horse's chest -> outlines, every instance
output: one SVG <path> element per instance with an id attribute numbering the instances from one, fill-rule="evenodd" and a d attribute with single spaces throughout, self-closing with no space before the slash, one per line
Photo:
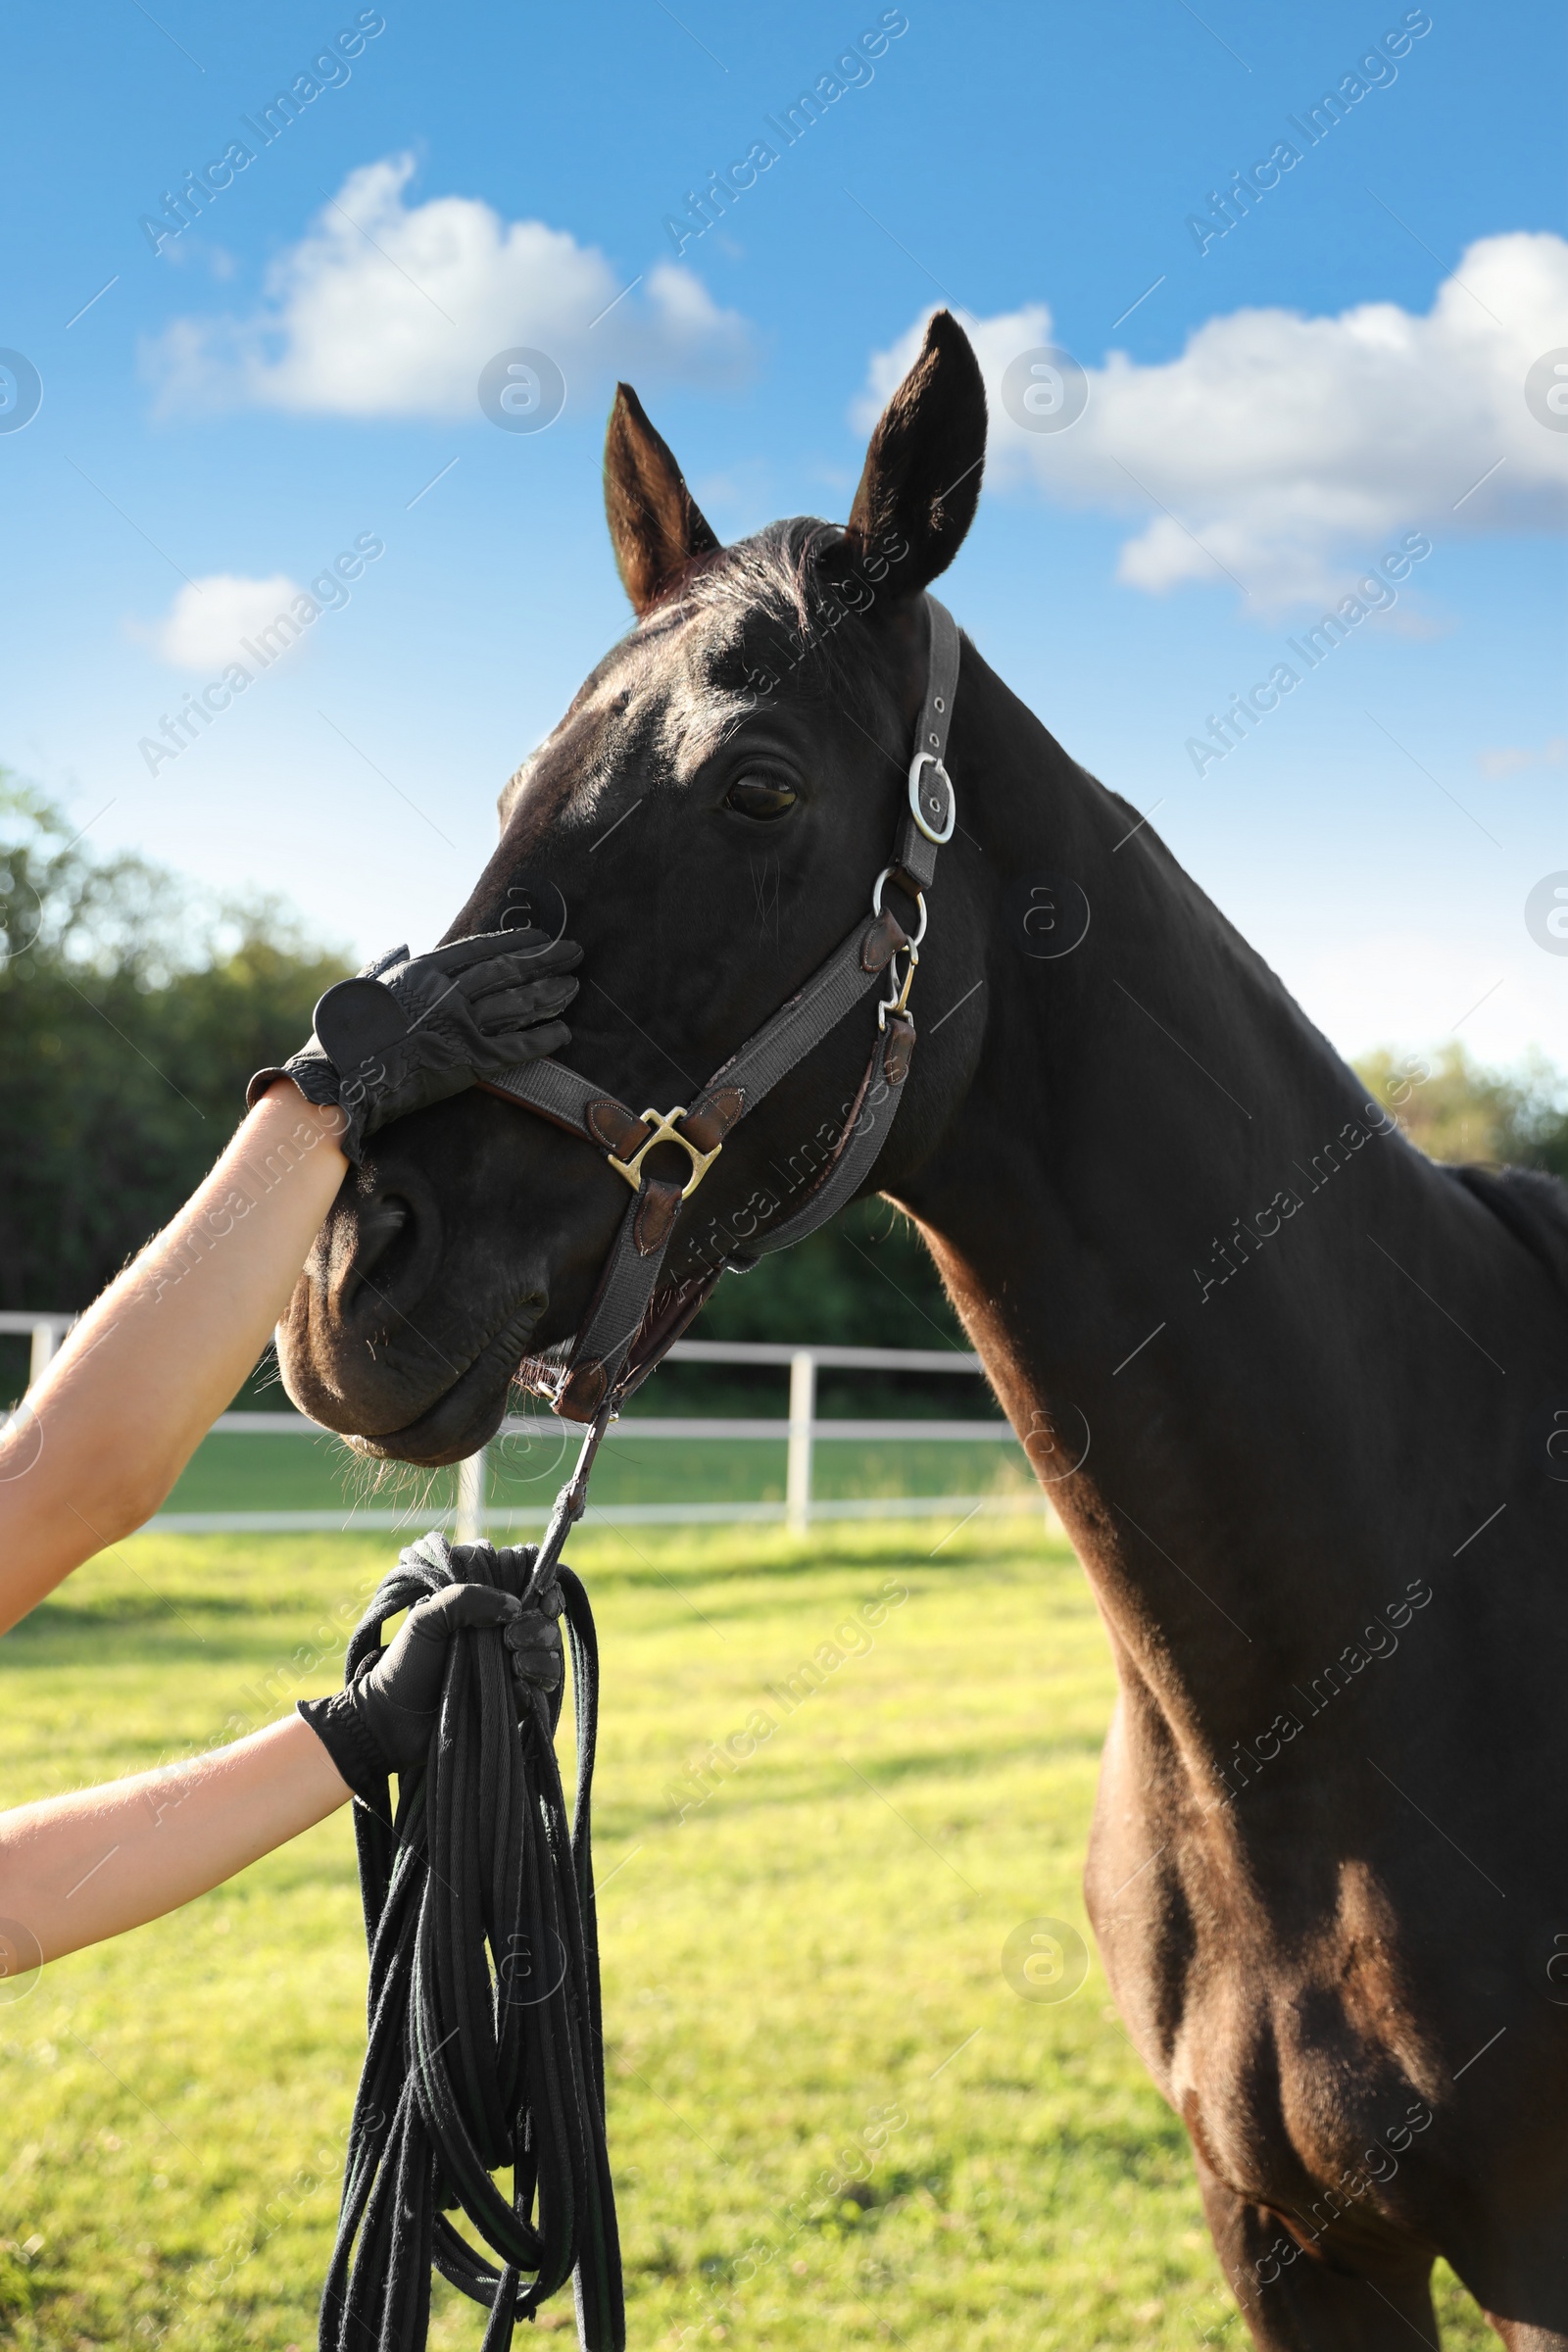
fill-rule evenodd
<path id="1" fill-rule="evenodd" d="M 1086 1886 L 1091 1915 L 1117 2003 L 1153 2078 L 1187 2125 L 1200 2157 L 1224 2182 L 1259 2202 L 1304 2211 L 1323 2190 L 1354 2183 L 1355 2220 L 1376 2228 L 1387 2203 L 1377 2184 L 1401 2173 L 1401 2153 L 1433 2120 L 1420 2089 L 1435 2082 L 1434 2054 L 1408 2002 L 1396 1922 L 1385 1890 L 1361 1865 L 1340 1865 L 1311 1919 L 1269 1897 L 1221 1807 L 1206 1812 L 1191 1793 L 1152 1777 L 1119 1710 L 1106 1752 Z"/>

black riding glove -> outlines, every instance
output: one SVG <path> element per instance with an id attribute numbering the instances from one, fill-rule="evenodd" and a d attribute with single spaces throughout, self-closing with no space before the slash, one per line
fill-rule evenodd
<path id="1" fill-rule="evenodd" d="M 506 1623 L 505 1641 L 514 1680 L 521 1690 L 549 1703 L 564 1683 L 564 1653 L 560 1623 L 564 1604 L 555 1572 Z M 496 1549 L 485 1541 L 452 1544 L 443 1536 L 431 1535 L 401 1555 L 404 1561 L 442 1565 L 458 1578 L 472 1579 L 501 1590 L 528 1590 L 539 1553 L 537 1544 Z"/>
<path id="2" fill-rule="evenodd" d="M 505 1639 L 514 1679 L 522 1690 L 548 1701 L 562 1686 L 564 1678 L 564 1645 L 558 1619 L 563 1611 L 559 1585 L 553 1582 L 506 1627 Z"/>
<path id="3" fill-rule="evenodd" d="M 578 991 L 569 973 L 582 957 L 579 946 L 528 929 L 470 937 L 411 959 L 403 947 L 327 990 L 317 1004 L 313 1038 L 283 1065 L 260 1070 L 249 1083 L 246 1105 L 253 1108 L 270 1085 L 285 1075 L 316 1104 L 339 1103 L 349 1119 L 340 1147 L 358 1164 L 366 1138 L 391 1121 L 564 1047 L 570 1033 L 559 1016 Z"/>
<path id="4" fill-rule="evenodd" d="M 342 1779 L 359 1795 L 369 1796 L 383 1787 L 387 1774 L 408 1772 L 424 1766 L 438 1718 L 450 1641 L 461 1629 L 522 1626 L 534 1615 L 509 1593 L 476 1583 L 456 1584 L 416 1603 L 392 1643 L 364 1664 L 356 1681 L 325 1698 L 297 1702 L 297 1709 L 322 1741 Z"/>

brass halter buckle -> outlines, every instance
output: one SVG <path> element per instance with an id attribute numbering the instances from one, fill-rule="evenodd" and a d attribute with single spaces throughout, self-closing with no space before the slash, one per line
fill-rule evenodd
<path id="1" fill-rule="evenodd" d="M 907 1006 L 915 971 L 919 961 L 918 948 L 911 943 L 907 951 L 907 966 L 901 990 L 898 979 L 896 956 L 889 966 L 890 995 L 878 1004 L 878 1033 L 885 1033 L 889 1014 L 912 1021 Z"/>
<path id="2" fill-rule="evenodd" d="M 885 1035 L 889 1014 L 911 1020 L 907 1007 L 915 970 L 919 961 L 919 947 L 926 934 L 929 915 L 923 894 L 917 888 L 913 893 L 919 912 L 919 929 L 906 944 L 907 963 L 901 989 L 897 971 L 897 952 L 889 962 L 889 996 L 878 1003 L 878 1032 Z M 872 894 L 873 916 L 881 916 L 883 885 L 898 869 L 890 864 L 879 873 Z M 919 760 L 930 755 L 917 755 L 915 769 L 919 764 Z"/>
<path id="3" fill-rule="evenodd" d="M 608 1153 L 609 1164 L 627 1181 L 634 1191 L 641 1191 L 642 1181 L 641 1164 L 649 1152 L 662 1143 L 672 1143 L 687 1152 L 692 1164 L 692 1172 L 680 1196 L 683 1200 L 692 1195 L 722 1149 L 722 1140 L 710 1152 L 703 1152 L 675 1127 L 674 1122 L 687 1115 L 686 1106 L 678 1105 L 666 1113 L 649 1107 L 641 1115 L 644 1124 L 653 1123 L 654 1131 L 628 1159 L 622 1160 L 612 1152 Z"/>

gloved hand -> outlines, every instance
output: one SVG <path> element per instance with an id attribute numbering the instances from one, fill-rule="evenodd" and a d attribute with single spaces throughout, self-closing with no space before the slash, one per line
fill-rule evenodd
<path id="1" fill-rule="evenodd" d="M 563 1610 L 559 1585 L 552 1582 L 515 1619 L 507 1623 L 505 1638 L 514 1680 L 523 1690 L 547 1701 L 561 1688 L 564 1677 L 564 1647 L 558 1620 Z"/>
<path id="2" fill-rule="evenodd" d="M 566 976 L 582 957 L 579 946 L 530 929 L 472 936 L 411 959 L 403 947 L 328 989 L 317 1004 L 313 1037 L 286 1064 L 258 1071 L 246 1091 L 250 1108 L 279 1077 L 289 1077 L 313 1103 L 339 1103 L 349 1118 L 340 1147 L 358 1164 L 366 1138 L 393 1120 L 564 1047 L 571 1034 L 559 1016 L 577 992 L 577 981 Z"/>
<path id="3" fill-rule="evenodd" d="M 460 1582 L 422 1599 L 412 1608 L 394 1642 L 366 1663 L 354 1683 L 325 1698 L 297 1702 L 297 1709 L 325 1745 L 340 1776 L 357 1794 L 368 1797 L 381 1788 L 389 1772 L 403 1773 L 424 1766 L 438 1718 L 450 1641 L 463 1629 L 507 1626 L 514 1673 L 523 1680 L 522 1659 L 532 1668 L 539 1662 L 536 1644 L 554 1635 L 559 1682 L 561 1633 L 536 1607 L 525 1610 L 514 1595 L 483 1585 Z M 521 1638 L 521 1650 L 514 1648 L 514 1636 Z"/>

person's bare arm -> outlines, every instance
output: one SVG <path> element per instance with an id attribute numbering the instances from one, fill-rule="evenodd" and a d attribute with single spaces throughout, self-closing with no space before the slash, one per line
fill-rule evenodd
<path id="1" fill-rule="evenodd" d="M 1 1966 L 12 1976 L 145 1923 L 192 1900 L 349 1801 L 350 1792 L 317 1733 L 297 1714 L 194 1761 L 22 1807 L 0 1816 L 0 1910 L 7 1914 Z"/>
<path id="2" fill-rule="evenodd" d="M 558 1049 L 570 1039 L 561 1014 L 575 993 L 576 945 L 528 929 L 458 940 L 411 960 L 405 948 L 326 991 L 316 1006 L 316 1030 L 300 1054 L 251 1080 L 252 1110 L 220 1160 L 183 1209 L 89 1310 L 0 1438 L 0 1633 L 13 1624 L 84 1559 L 151 1517 L 254 1362 L 285 1302 L 351 1158 L 358 1163 L 365 1139 L 395 1119 Z"/>
<path id="3" fill-rule="evenodd" d="M 392 1643 L 366 1660 L 352 1685 L 253 1735 L 190 1761 L 0 1814 L 0 1975 L 14 1975 L 155 1919 L 190 1901 L 318 1821 L 356 1792 L 368 1803 L 384 1804 L 388 1773 L 404 1774 L 425 1765 L 441 1705 L 451 1642 L 504 1632 L 514 1678 L 559 1689 L 563 1673 L 561 1633 L 544 1609 L 527 1616 L 514 1596 L 495 1588 L 464 1581 L 427 1594 L 410 1611 Z"/>
<path id="4" fill-rule="evenodd" d="M 335 1139 L 345 1124 L 340 1108 L 311 1104 L 286 1078 L 275 1083 L 242 1124 L 215 1168 L 186 1204 L 85 1314 L 0 1439 L 0 1632 L 13 1624 L 85 1558 L 137 1527 L 159 1507 L 202 1438 L 251 1370 L 282 1310 L 348 1166 Z"/>

